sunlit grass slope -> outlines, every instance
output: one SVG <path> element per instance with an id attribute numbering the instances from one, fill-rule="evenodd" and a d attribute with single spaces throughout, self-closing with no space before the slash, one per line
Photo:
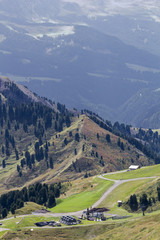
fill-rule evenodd
<path id="1" fill-rule="evenodd" d="M 53 208 L 52 209 L 53 212 L 72 212 L 82 210 L 92 206 L 102 195 L 108 188 L 112 186 L 113 182 L 111 181 L 105 181 L 96 177 L 95 176 L 88 186 L 84 187 L 84 190 L 80 192 L 79 191 L 77 187 L 77 193 L 71 193 L 71 189 L 70 192 L 70 196 L 69 196 L 66 198 L 62 198 L 57 201 L 57 205 Z M 81 189 L 81 185 L 84 185 L 83 180 L 79 180 L 79 189 Z"/>
<path id="2" fill-rule="evenodd" d="M 35 240 L 36 239 L 41 240 L 45 239 L 50 240 L 73 240 L 71 239 L 86 240 L 90 239 L 99 240 L 125 240 L 123 239 L 132 240 L 159 240 L 160 232 L 160 213 L 150 216 L 142 217 L 133 221 L 134 220 L 113 221 L 100 224 L 89 225 L 81 227 L 79 226 L 75 227 L 63 228 L 38 229 L 30 230 L 30 228 L 27 229 L 25 228 L 20 231 L 12 231 L 7 233 L 3 238 L 5 240 L 22 240 L 20 239 L 26 240 L 31 239 Z M 37 218 L 36 220 L 41 220 Z"/>
<path id="3" fill-rule="evenodd" d="M 134 215 L 139 216 L 136 214 L 132 214 L 134 213 L 129 214 L 125 209 L 121 208 L 118 207 L 117 202 L 118 200 L 125 201 L 129 198 L 129 196 L 133 194 L 140 189 L 142 189 L 146 187 L 148 183 L 150 183 L 154 180 L 150 179 L 146 179 L 142 180 L 134 181 L 124 183 L 122 184 L 118 187 L 112 192 L 110 194 L 99 206 L 100 207 L 106 207 L 110 209 L 110 213 L 118 214 L 123 215 Z"/>
<path id="4" fill-rule="evenodd" d="M 145 177 L 160 176 L 160 165 L 155 165 L 153 166 L 145 167 L 137 170 L 125 172 L 117 173 L 109 175 L 105 175 L 104 177 L 115 180 L 124 179 L 131 179 Z"/>

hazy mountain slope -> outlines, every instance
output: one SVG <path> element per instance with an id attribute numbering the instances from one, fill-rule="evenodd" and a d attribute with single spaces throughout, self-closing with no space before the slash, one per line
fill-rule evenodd
<path id="1" fill-rule="evenodd" d="M 126 122 L 127 118 L 127 122 L 131 122 L 129 123 L 133 125 L 136 123 L 137 126 L 140 126 L 146 128 L 158 129 L 160 126 L 160 106 L 159 108 L 160 94 L 159 89 L 149 90 L 151 89 L 145 89 L 140 91 L 128 100 L 125 104 L 121 106 L 120 111 L 120 118 L 122 122 Z"/>
<path id="2" fill-rule="evenodd" d="M 55 98 L 56 101 L 63 102 L 69 107 L 83 108 L 87 108 L 95 111 L 106 118 L 113 120 L 118 120 L 117 109 L 123 104 L 139 90 L 154 85 L 158 85 L 158 81 L 160 74 L 159 65 L 160 59 L 157 57 L 146 52 L 124 44 L 116 38 L 104 34 L 89 27 L 84 26 L 45 24 L 36 24 L 29 27 L 27 24 L 23 26 L 10 24 L 10 29 L 4 24 L 0 24 L 7 39 L 0 43 L 1 50 L 0 57 L 2 61 L 1 68 L 1 72 L 10 76 L 19 81 L 23 79 L 22 83 L 40 95 L 45 96 L 51 99 Z M 55 31 L 59 34 L 66 31 L 68 35 L 56 38 L 50 37 L 46 34 L 56 34 Z M 42 27 L 44 36 L 38 35 L 41 33 L 36 30 Z"/>
<path id="3" fill-rule="evenodd" d="M 10 4 L 10 0 L 0 0 L 0 7 L 1 11 L 0 14 L 1 18 L 6 20 L 10 18 L 17 22 L 26 20 L 31 22 L 32 21 L 46 22 L 51 21 L 61 21 L 73 23 L 77 22 L 86 23 L 106 33 L 116 36 L 126 42 L 147 50 L 152 51 L 157 54 L 158 53 L 160 54 L 158 48 L 157 50 L 158 45 L 159 27 L 159 13 L 160 5 L 157 0 L 147 1 L 128 1 L 124 0 L 120 2 L 113 0 L 107 2 L 103 0 L 101 1 L 97 0 L 93 1 L 87 0 L 88 1 L 66 0 L 54 1 L 54 5 L 51 0 L 43 1 L 45 0 L 36 0 L 32 1 L 24 0 L 15 0 L 14 3 Z"/>
<path id="4" fill-rule="evenodd" d="M 57 111 L 56 105 L 52 102 L 48 100 L 45 98 L 40 97 L 29 90 L 28 88 L 18 84 L 5 77 L 0 76 L 0 91 L 2 99 L 2 100 L 4 99 L 12 104 L 22 103 L 27 104 L 32 102 L 37 103 L 41 103 Z"/>
<path id="5" fill-rule="evenodd" d="M 15 0 L 13 4 L 10 4 L 10 0 L 0 0 L 0 57 L 1 65 L 0 72 L 4 75 L 11 76 L 14 80 L 19 81 L 23 78 L 23 83 L 36 92 L 51 99 L 55 98 L 56 101 L 65 102 L 68 107 L 87 108 L 97 112 L 104 117 L 113 121 L 122 120 L 129 123 L 130 119 L 128 113 L 123 106 L 139 92 L 147 88 L 149 90 L 159 88 L 160 62 L 159 58 L 146 52 L 146 50 L 155 54 L 160 56 L 159 49 L 159 18 L 158 11 L 160 7 L 158 1 L 139 1 L 133 2 L 124 0 L 120 3 L 116 1 L 84 1 L 54 1 L 54 5 L 51 0 L 44 1 L 37 0 L 31 1 L 21 0 Z M 138 126 L 144 121 L 142 116 L 142 122 L 136 119 L 131 121 Z M 149 127 L 153 126 L 152 121 L 145 120 L 145 126 Z M 137 104 L 137 111 L 141 112 L 142 108 Z M 131 107 L 129 111 L 136 115 L 136 111 L 134 112 Z M 148 100 L 148 108 L 153 107 Z M 136 48 L 132 47 L 127 44 L 133 44 Z M 108 34 L 118 37 L 116 38 L 109 36 Z M 145 50 L 140 52 L 137 48 Z M 122 40 L 125 44 L 118 40 L 118 38 Z M 153 119 L 149 114 L 148 118 Z M 141 115 L 144 116 L 144 110 Z"/>

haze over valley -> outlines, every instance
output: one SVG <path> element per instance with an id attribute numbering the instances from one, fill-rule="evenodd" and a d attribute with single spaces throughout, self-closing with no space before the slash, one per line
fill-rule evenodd
<path id="1" fill-rule="evenodd" d="M 117 1 L 37 1 L 16 0 L 12 5 L 9 0 L 0 0 L 0 47 L 1 75 L 5 75 L 18 82 L 29 87 L 32 90 L 40 95 L 65 104 L 68 108 L 89 109 L 114 122 L 118 120 L 135 126 L 151 128 L 159 128 L 159 109 L 156 105 L 159 98 L 160 56 L 158 40 L 159 38 L 159 20 L 158 11 L 160 7 L 158 1 L 121 1 L 121 4 Z"/>

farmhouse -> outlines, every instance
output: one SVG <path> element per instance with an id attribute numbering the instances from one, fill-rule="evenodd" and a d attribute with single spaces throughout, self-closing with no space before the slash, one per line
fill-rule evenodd
<path id="1" fill-rule="evenodd" d="M 138 165 L 131 165 L 129 168 L 129 170 L 136 170 L 140 168 L 140 166 Z"/>
<path id="2" fill-rule="evenodd" d="M 106 212 L 110 210 L 106 208 L 89 208 L 91 209 L 86 209 L 88 210 L 83 213 L 85 213 L 84 218 L 85 216 L 88 220 L 93 221 L 99 221 L 97 220 L 105 221 L 106 219 L 104 216 L 104 212 Z"/>

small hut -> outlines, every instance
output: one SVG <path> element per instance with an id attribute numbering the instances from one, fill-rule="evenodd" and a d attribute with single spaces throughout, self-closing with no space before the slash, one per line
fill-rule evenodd
<path id="1" fill-rule="evenodd" d="M 140 169 L 140 166 L 138 165 L 131 165 L 129 168 L 129 170 L 135 170 Z"/>

